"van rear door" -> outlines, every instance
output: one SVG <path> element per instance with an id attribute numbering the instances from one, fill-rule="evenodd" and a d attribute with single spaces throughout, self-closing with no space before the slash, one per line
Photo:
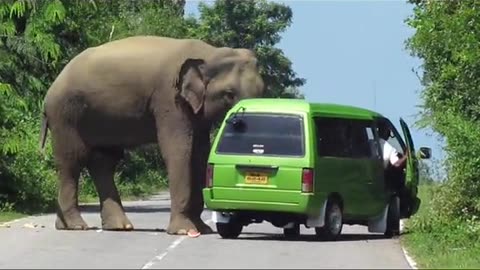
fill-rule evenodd
<path id="1" fill-rule="evenodd" d="M 301 190 L 303 168 L 308 165 L 305 137 L 306 133 L 304 117 L 298 114 L 272 113 L 243 113 L 237 114 L 227 120 L 224 127 L 215 150 L 215 158 L 209 160 L 214 164 L 214 199 L 222 199 L 253 200 L 258 199 L 255 195 L 262 195 L 261 201 L 283 201 L 282 196 L 277 196 L 284 192 Z M 238 189 L 252 192 L 238 192 Z M 273 190 L 279 192 L 269 193 Z"/>

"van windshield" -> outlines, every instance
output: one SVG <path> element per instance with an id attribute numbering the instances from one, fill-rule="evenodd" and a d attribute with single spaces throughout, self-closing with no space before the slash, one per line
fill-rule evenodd
<path id="1" fill-rule="evenodd" d="M 271 155 L 280 156 L 304 156 L 304 137 L 302 116 L 296 115 L 278 114 L 268 113 L 237 113 L 236 120 L 241 125 L 234 125 L 232 116 L 227 122 L 217 148 L 217 153 L 236 154 Z"/>

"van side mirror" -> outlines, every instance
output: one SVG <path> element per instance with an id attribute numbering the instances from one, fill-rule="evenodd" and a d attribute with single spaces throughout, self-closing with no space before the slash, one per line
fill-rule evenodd
<path id="1" fill-rule="evenodd" d="M 422 159 L 430 159 L 432 154 L 432 152 L 431 148 L 427 147 L 420 147 L 419 152 L 419 157 Z"/>

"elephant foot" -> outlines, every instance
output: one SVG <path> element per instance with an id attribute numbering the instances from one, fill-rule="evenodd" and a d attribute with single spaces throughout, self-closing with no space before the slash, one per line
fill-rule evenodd
<path id="1" fill-rule="evenodd" d="M 168 228 L 166 230 L 167 234 L 174 235 L 185 235 L 194 233 L 194 234 L 199 232 L 196 227 L 195 225 L 190 218 L 184 216 L 178 215 L 178 217 L 172 217 L 169 224 Z"/>
<path id="2" fill-rule="evenodd" d="M 81 216 L 78 213 L 78 216 L 73 218 L 63 218 L 63 219 L 57 216 L 57 218 L 55 224 L 55 228 L 58 230 L 87 230 L 88 226 Z"/>
<path id="3" fill-rule="evenodd" d="M 213 233 L 213 231 L 210 226 L 209 226 L 200 219 L 191 219 L 187 217 L 177 217 L 172 219 L 166 231 L 167 234 L 176 235 L 187 235 L 191 236 L 195 235 L 197 236 L 200 234 L 208 234 Z"/>
<path id="4" fill-rule="evenodd" d="M 109 218 L 102 219 L 102 229 L 104 230 L 119 231 L 130 231 L 134 229 L 133 225 L 128 218 L 124 215 L 122 216 L 124 217 L 113 216 Z"/>

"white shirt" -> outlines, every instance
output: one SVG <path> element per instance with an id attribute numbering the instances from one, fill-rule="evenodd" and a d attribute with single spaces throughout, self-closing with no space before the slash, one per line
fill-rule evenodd
<path id="1" fill-rule="evenodd" d="M 386 168 L 387 167 L 389 162 L 390 162 L 392 166 L 394 164 L 399 160 L 398 155 L 398 151 L 389 143 L 383 139 L 379 139 L 380 143 L 381 150 L 383 154 L 383 160 L 384 168 Z"/>

